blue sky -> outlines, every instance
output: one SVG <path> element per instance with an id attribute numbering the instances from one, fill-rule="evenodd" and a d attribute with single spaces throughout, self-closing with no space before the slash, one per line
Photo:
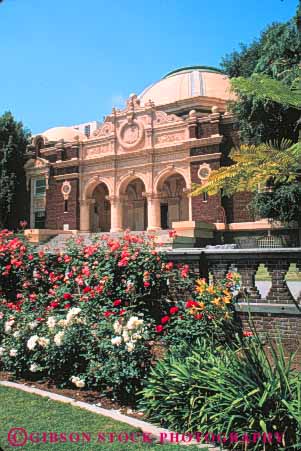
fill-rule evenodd
<path id="1" fill-rule="evenodd" d="M 0 114 L 8 109 L 34 133 L 40 132 L 54 126 L 75 124 L 96 119 L 102 121 L 104 115 L 110 113 L 113 105 L 120 106 L 120 102 L 134 92 L 138 94 L 147 86 L 175 68 L 197 64 L 218 66 L 222 56 L 237 48 L 240 42 L 248 43 L 268 24 L 274 21 L 285 21 L 295 14 L 298 0 L 216 0 L 15 0 L 5 0 L 0 6 L 0 51 L 1 59 L 0 82 Z"/>

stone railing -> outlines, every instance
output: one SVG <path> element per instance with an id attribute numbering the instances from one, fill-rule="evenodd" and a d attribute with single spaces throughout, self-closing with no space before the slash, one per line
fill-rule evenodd
<path id="1" fill-rule="evenodd" d="M 291 263 L 295 263 L 298 269 L 301 270 L 301 248 L 250 249 L 221 249 L 223 248 L 209 249 L 176 249 L 168 252 L 168 258 L 173 261 L 190 264 L 191 268 L 202 277 L 208 278 L 210 271 L 214 282 L 224 279 L 228 271 L 237 271 L 241 277 L 241 286 L 247 297 L 251 303 L 262 304 L 275 304 L 279 305 L 283 304 L 288 305 L 293 303 L 296 307 L 300 305 L 300 313 L 301 311 L 301 293 L 299 293 L 297 301 L 293 296 L 286 282 L 285 278 Z M 262 299 L 258 289 L 256 286 L 255 277 L 260 264 L 264 264 L 271 277 L 271 286 L 266 298 Z"/>

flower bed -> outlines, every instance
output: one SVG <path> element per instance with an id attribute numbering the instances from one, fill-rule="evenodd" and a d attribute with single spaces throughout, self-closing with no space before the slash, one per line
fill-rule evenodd
<path id="1" fill-rule="evenodd" d="M 152 236 L 138 237 L 127 232 L 121 240 L 115 240 L 107 236 L 89 246 L 84 246 L 79 240 L 71 241 L 65 252 L 59 254 L 35 253 L 33 248 L 9 232 L 3 230 L 0 234 L 0 283 L 0 364 L 2 369 L 11 372 L 16 376 L 32 380 L 50 380 L 59 386 L 96 389 L 126 403 L 134 402 L 138 391 L 142 388 L 154 362 L 151 342 L 163 341 L 166 346 L 178 344 L 179 348 L 192 344 L 198 336 L 212 337 L 217 343 L 227 340 L 227 324 L 231 324 L 233 316 L 233 291 L 237 283 L 236 276 L 230 274 L 221 287 L 213 287 L 202 281 L 195 282 L 187 266 L 175 266 L 166 260 L 164 254 L 157 253 Z M 172 293 L 176 290 L 182 293 L 187 292 L 191 294 L 191 299 L 174 299 Z"/>

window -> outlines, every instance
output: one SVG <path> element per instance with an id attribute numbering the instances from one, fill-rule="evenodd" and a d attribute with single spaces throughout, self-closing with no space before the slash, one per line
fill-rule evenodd
<path id="1" fill-rule="evenodd" d="M 65 200 L 64 203 L 64 212 L 67 213 L 68 211 L 68 200 Z"/>
<path id="2" fill-rule="evenodd" d="M 37 229 L 44 229 L 45 227 L 45 223 L 46 217 L 45 210 L 35 211 L 34 222 L 34 227 Z"/>
<path id="3" fill-rule="evenodd" d="M 42 179 L 36 179 L 35 182 L 35 188 L 34 192 L 35 196 L 44 196 L 46 192 L 46 179 L 44 178 Z"/>
<path id="4" fill-rule="evenodd" d="M 84 134 L 88 137 L 90 136 L 91 128 L 90 130 L 90 125 L 86 125 L 84 128 Z"/>
<path id="5" fill-rule="evenodd" d="M 208 202 L 208 193 L 206 192 L 204 192 L 202 197 L 202 201 L 204 202 Z"/>

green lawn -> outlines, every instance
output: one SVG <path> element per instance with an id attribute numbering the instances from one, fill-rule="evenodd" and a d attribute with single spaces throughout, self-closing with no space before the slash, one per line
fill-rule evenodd
<path id="1" fill-rule="evenodd" d="M 286 276 L 286 280 L 289 281 L 301 281 L 301 272 L 297 270 L 296 264 L 291 264 L 288 272 Z M 266 268 L 263 264 L 260 264 L 256 276 L 256 280 L 263 281 L 270 281 L 271 277 L 268 272 Z"/>
<path id="2" fill-rule="evenodd" d="M 117 441 L 109 443 L 109 432 L 118 434 L 122 432 L 129 434 L 140 431 L 128 425 L 66 404 L 50 400 L 37 395 L 30 394 L 14 389 L 0 386 L 0 449 L 4 451 L 16 449 L 8 443 L 8 432 L 13 428 L 25 428 L 29 436 L 32 432 L 39 433 L 32 436 L 33 441 L 42 437 L 42 432 L 47 432 L 47 443 L 40 442 L 35 444 L 30 441 L 26 445 L 17 448 L 26 450 L 35 449 L 40 451 L 65 450 L 95 450 L 99 449 L 117 451 L 134 451 L 146 449 L 150 451 L 161 449 L 165 451 L 174 451 L 178 449 L 177 445 L 167 444 L 160 448 L 156 444 L 138 443 L 121 443 Z M 69 442 L 49 443 L 49 432 L 66 433 L 67 437 L 73 432 L 79 432 L 80 442 L 76 443 Z M 91 439 L 90 443 L 83 439 L 82 432 L 88 433 Z M 106 442 L 98 441 L 98 433 L 105 434 Z M 195 451 L 199 448 L 190 446 L 189 451 Z M 21 440 L 22 431 L 17 437 L 17 441 Z M 73 439 L 77 441 L 77 436 L 73 434 Z"/>

